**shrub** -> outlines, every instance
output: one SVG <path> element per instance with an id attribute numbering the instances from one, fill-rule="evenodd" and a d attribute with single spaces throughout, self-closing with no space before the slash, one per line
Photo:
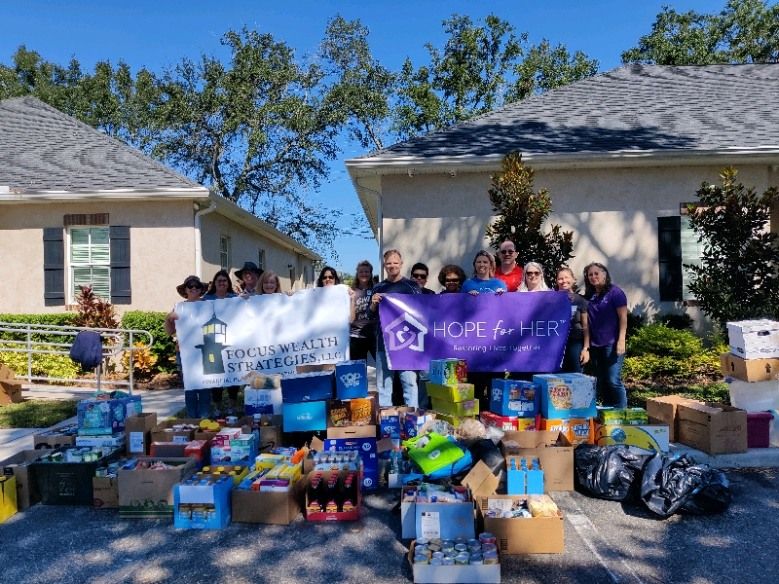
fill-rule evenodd
<path id="1" fill-rule="evenodd" d="M 151 368 L 151 374 L 162 372 L 168 373 L 175 372 L 176 368 L 175 356 L 176 352 L 176 346 L 171 336 L 165 331 L 164 324 L 166 313 L 150 311 L 128 311 L 122 317 L 121 326 L 126 329 L 143 330 L 150 332 L 153 338 L 151 353 L 156 358 L 156 362 Z"/>
<path id="2" fill-rule="evenodd" d="M 32 354 L 32 375 L 68 379 L 74 379 L 80 376 L 80 366 L 65 355 L 39 354 Z M 28 364 L 26 353 L 8 352 L 2 352 L 0 349 L 0 362 L 13 370 L 16 375 L 26 377 Z"/>
<path id="3" fill-rule="evenodd" d="M 640 328 L 628 339 L 628 355 L 639 356 L 651 354 L 680 359 L 686 359 L 704 352 L 702 341 L 692 331 L 673 329 L 661 324 L 654 323 Z"/>
<path id="4" fill-rule="evenodd" d="M 115 310 L 112 304 L 96 295 L 90 286 L 80 286 L 80 291 L 76 298 L 78 308 L 78 312 L 75 321 L 77 326 L 84 327 L 113 329 L 118 328 L 119 322 L 116 317 Z"/>
<path id="5" fill-rule="evenodd" d="M 0 322 L 19 324 L 46 325 L 69 327 L 75 326 L 77 315 L 74 313 L 53 313 L 51 314 L 0 314 Z M 32 334 L 32 340 L 36 342 L 68 342 L 67 338 L 60 335 L 42 333 L 42 334 Z M 5 332 L 0 334 L 0 339 L 5 340 L 26 340 L 26 333 L 17 333 Z"/>

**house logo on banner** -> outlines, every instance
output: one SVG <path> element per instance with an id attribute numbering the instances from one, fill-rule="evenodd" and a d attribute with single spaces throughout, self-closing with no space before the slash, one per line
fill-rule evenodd
<path id="1" fill-rule="evenodd" d="M 388 339 L 388 348 L 392 351 L 397 351 L 405 349 L 418 352 L 424 352 L 425 344 L 425 336 L 428 332 L 428 328 L 418 320 L 406 312 L 405 312 L 383 329 Z"/>

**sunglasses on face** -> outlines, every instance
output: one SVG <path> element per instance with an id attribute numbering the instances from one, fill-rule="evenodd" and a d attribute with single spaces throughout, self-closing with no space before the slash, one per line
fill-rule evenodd
<path id="1" fill-rule="evenodd" d="M 445 284 L 449 285 L 450 284 L 459 284 L 461 280 L 457 279 L 445 279 Z"/>
<path id="2" fill-rule="evenodd" d="M 528 276 L 540 276 L 541 274 L 541 272 L 537 271 L 528 271 L 526 272 Z"/>
<path id="3" fill-rule="evenodd" d="M 418 273 L 414 273 L 413 275 L 412 273 L 412 277 L 416 279 L 427 279 L 427 274 Z"/>
<path id="4" fill-rule="evenodd" d="M 187 284 L 186 287 L 188 289 L 199 289 L 201 288 L 199 284 L 193 283 L 189 283 L 191 284 Z"/>
<path id="5" fill-rule="evenodd" d="M 334 276 L 330 275 L 325 275 L 321 278 L 324 280 L 334 280 L 335 278 Z"/>
<path id="6" fill-rule="evenodd" d="M 516 252 L 515 251 L 515 250 L 508 249 L 506 250 L 500 250 L 500 253 L 506 255 L 510 255 Z"/>

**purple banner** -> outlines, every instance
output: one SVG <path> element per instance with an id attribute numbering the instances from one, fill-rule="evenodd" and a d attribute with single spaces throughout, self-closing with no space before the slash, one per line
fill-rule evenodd
<path id="1" fill-rule="evenodd" d="M 430 359 L 457 358 L 466 359 L 470 371 L 485 372 L 553 372 L 558 370 L 562 360 L 570 326 L 571 305 L 566 292 L 544 292 L 471 295 L 467 294 L 415 295 L 387 294 L 379 305 L 379 315 L 390 367 L 396 370 L 428 370 Z"/>

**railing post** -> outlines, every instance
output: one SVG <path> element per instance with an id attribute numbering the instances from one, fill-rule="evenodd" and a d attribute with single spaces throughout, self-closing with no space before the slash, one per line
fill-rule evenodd
<path id="1" fill-rule="evenodd" d="M 27 371 L 28 383 L 32 383 L 32 351 L 31 332 L 31 328 L 29 324 L 27 324 L 26 331 L 27 358 Z"/>
<path id="2" fill-rule="evenodd" d="M 131 329 L 129 332 L 129 348 L 130 352 L 129 357 L 129 392 L 131 396 L 133 392 L 134 382 L 134 356 L 133 352 L 134 348 L 133 339 L 133 333 Z"/>

